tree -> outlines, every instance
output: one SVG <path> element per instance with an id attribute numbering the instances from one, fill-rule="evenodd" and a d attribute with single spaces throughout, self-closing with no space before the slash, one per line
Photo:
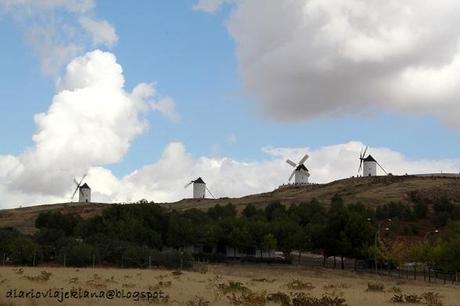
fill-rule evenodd
<path id="1" fill-rule="evenodd" d="M 14 263 L 21 264 L 30 264 L 33 262 L 34 258 L 37 254 L 38 249 L 38 245 L 30 238 L 25 236 L 18 236 L 10 242 L 9 247 L 10 257 Z"/>
<path id="2" fill-rule="evenodd" d="M 271 234 L 266 234 L 263 238 L 261 245 L 261 250 L 269 253 L 277 248 L 277 241 L 275 237 Z"/>

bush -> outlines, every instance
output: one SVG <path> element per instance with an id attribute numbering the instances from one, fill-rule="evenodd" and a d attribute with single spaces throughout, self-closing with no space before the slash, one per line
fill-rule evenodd
<path id="1" fill-rule="evenodd" d="M 95 251 L 94 247 L 86 243 L 77 243 L 62 249 L 60 258 L 63 262 L 65 257 L 66 265 L 75 266 L 86 266 L 92 264 L 93 256 L 95 255 Z"/>
<path id="2" fill-rule="evenodd" d="M 23 236 L 19 236 L 11 241 L 8 247 L 10 251 L 10 256 L 13 262 L 17 264 L 32 264 L 34 257 L 37 253 L 38 250 L 38 246 L 31 238 Z"/>

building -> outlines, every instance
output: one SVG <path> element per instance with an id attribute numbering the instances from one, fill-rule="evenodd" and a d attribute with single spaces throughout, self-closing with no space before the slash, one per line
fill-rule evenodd
<path id="1" fill-rule="evenodd" d="M 79 187 L 79 202 L 82 203 L 90 203 L 91 201 L 91 189 L 85 182 L 85 184 Z"/>

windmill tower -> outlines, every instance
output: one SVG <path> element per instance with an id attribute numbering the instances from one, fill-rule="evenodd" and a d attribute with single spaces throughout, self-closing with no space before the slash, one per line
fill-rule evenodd
<path id="1" fill-rule="evenodd" d="M 210 191 L 206 186 L 206 184 L 200 176 L 198 179 L 190 181 L 184 188 L 186 188 L 193 184 L 193 198 L 196 199 L 202 199 L 206 198 L 206 191 L 208 191 L 210 195 L 214 198 L 213 194 Z"/>
<path id="2" fill-rule="evenodd" d="M 82 185 L 81 185 L 83 181 L 86 177 L 86 173 L 79 182 L 74 178 L 74 183 L 76 184 L 76 188 L 73 194 L 72 195 L 71 200 L 73 203 L 73 200 L 78 190 L 79 194 L 79 203 L 90 203 L 91 201 L 91 189 L 86 183 Z"/>
<path id="3" fill-rule="evenodd" d="M 387 174 L 385 170 L 370 154 L 366 157 L 365 158 L 367 151 L 368 147 L 366 146 L 364 150 L 364 152 L 362 148 L 360 155 L 359 160 L 360 158 L 360 163 L 358 171 L 358 176 L 362 169 L 363 174 L 361 175 L 366 176 L 377 176 L 377 166 L 379 166 L 384 173 Z"/>
<path id="4" fill-rule="evenodd" d="M 308 184 L 308 180 L 310 175 L 308 169 L 304 166 L 305 161 L 309 158 L 308 154 L 305 154 L 305 155 L 297 164 L 290 160 L 286 160 L 287 163 L 293 167 L 294 167 L 294 169 L 290 177 L 289 176 L 289 180 L 290 182 L 294 176 L 295 178 L 294 180 L 295 184 Z"/>

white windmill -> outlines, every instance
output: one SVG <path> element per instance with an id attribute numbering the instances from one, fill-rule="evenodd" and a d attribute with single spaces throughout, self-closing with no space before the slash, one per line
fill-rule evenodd
<path id="1" fill-rule="evenodd" d="M 362 168 L 363 177 L 364 176 L 377 176 L 377 166 L 379 166 L 384 173 L 388 174 L 384 168 L 369 154 L 367 157 L 365 157 L 367 152 L 368 147 L 366 146 L 364 150 L 362 148 L 360 155 L 359 160 L 360 158 L 360 163 L 358 171 L 358 176 L 361 171 Z"/>
<path id="2" fill-rule="evenodd" d="M 79 202 L 82 203 L 90 203 L 91 201 L 91 189 L 86 183 L 82 185 L 81 185 L 83 181 L 86 177 L 86 173 L 81 179 L 79 183 L 75 178 L 73 180 L 77 187 L 72 195 L 71 199 L 72 203 L 77 191 L 79 191 Z"/>
<path id="3" fill-rule="evenodd" d="M 193 184 L 193 198 L 198 199 L 202 199 L 206 198 L 206 190 L 210 194 L 212 198 L 215 198 L 208 188 L 207 189 L 206 184 L 200 176 L 198 179 L 190 181 L 187 185 L 184 186 L 184 188 L 186 188 Z"/>
<path id="4" fill-rule="evenodd" d="M 289 176 L 289 181 L 291 181 L 293 177 L 295 177 L 295 181 L 294 179 L 295 184 L 308 184 L 308 180 L 310 175 L 308 169 L 304 166 L 305 161 L 309 158 L 308 154 L 305 154 L 305 155 L 297 164 L 292 161 L 288 159 L 285 161 L 290 165 L 295 168 L 294 169 L 290 177 Z"/>

